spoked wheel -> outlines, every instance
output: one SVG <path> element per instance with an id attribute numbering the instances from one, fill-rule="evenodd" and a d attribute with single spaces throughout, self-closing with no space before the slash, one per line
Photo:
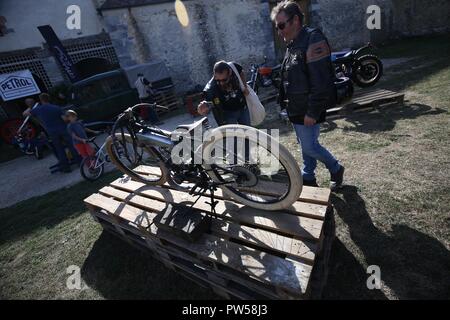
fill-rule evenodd
<path id="1" fill-rule="evenodd" d="M 94 156 L 89 156 L 85 158 L 81 161 L 80 170 L 81 174 L 86 180 L 90 181 L 94 181 L 96 180 L 103 174 L 104 170 L 104 162 L 99 159 L 98 159 Z"/>
<path id="2" fill-rule="evenodd" d="M 299 198 L 302 188 L 302 180 L 299 167 L 296 161 L 290 153 L 272 137 L 254 128 L 240 125 L 226 125 L 212 131 L 203 148 L 205 167 L 213 180 L 220 184 L 224 193 L 241 203 L 256 208 L 266 210 L 277 210 L 289 207 Z M 215 138 L 209 141 L 210 137 Z"/>
<path id="3" fill-rule="evenodd" d="M 161 185 L 166 182 L 167 172 L 166 166 L 164 164 L 149 147 L 146 146 L 133 139 L 130 134 L 126 133 L 122 135 L 121 133 L 115 133 L 115 142 L 110 135 L 106 141 L 106 149 L 111 162 L 115 164 L 120 171 L 134 179 L 143 183 L 151 185 Z"/>
<path id="4" fill-rule="evenodd" d="M 383 69 L 381 61 L 377 57 L 373 55 L 365 55 L 358 58 L 358 66 L 353 77 L 356 84 L 360 87 L 368 87 L 373 85 L 378 82 L 382 75 Z"/>

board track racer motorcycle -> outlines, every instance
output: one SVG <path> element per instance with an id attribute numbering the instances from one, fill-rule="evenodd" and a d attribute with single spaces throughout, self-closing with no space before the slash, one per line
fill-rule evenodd
<path id="1" fill-rule="evenodd" d="M 133 179 L 149 185 L 161 185 L 167 182 L 178 189 L 184 189 L 192 195 L 204 195 L 207 191 L 211 196 L 211 206 L 214 211 L 214 192 L 218 187 L 227 195 L 244 205 L 263 210 L 279 210 L 289 207 L 299 198 L 302 188 L 302 176 L 297 162 L 287 149 L 278 143 L 278 139 L 266 133 L 251 127 L 240 125 L 226 125 L 211 129 L 209 126 L 207 116 L 192 124 L 179 124 L 176 130 L 168 131 L 139 121 L 136 115 L 138 108 L 153 106 L 148 104 L 138 104 L 122 113 L 115 123 L 106 142 L 106 148 L 109 157 L 118 169 Z M 156 105 L 154 107 L 165 107 Z"/>

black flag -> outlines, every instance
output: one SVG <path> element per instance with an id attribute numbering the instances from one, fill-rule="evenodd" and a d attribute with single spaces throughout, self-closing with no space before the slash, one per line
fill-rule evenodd
<path id="1" fill-rule="evenodd" d="M 72 83 L 81 80 L 74 64 L 57 36 L 51 26 L 47 25 L 42 26 L 37 27 L 46 41 L 51 51 L 55 57 L 59 62 Z"/>

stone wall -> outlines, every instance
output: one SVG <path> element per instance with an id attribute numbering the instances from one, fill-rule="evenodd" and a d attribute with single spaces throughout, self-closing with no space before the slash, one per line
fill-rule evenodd
<path id="1" fill-rule="evenodd" d="M 212 75 L 212 68 L 215 62 L 222 59 L 238 61 L 247 69 L 253 61 L 261 62 L 264 56 L 274 60 L 274 51 L 273 36 L 269 16 L 269 6 L 267 1 L 255 0 L 230 0 L 224 1 L 197 0 L 184 2 L 189 19 L 189 24 L 185 27 L 178 21 L 173 2 L 119 9 L 103 10 L 103 18 L 105 26 L 110 35 L 122 66 L 128 66 L 153 60 L 164 60 L 171 74 L 178 91 L 185 91 L 191 89 L 197 85 L 204 85 Z"/>
<path id="2" fill-rule="evenodd" d="M 450 32 L 450 1 L 445 0 L 340 0 L 311 0 L 310 13 L 312 26 L 320 27 L 328 37 L 334 50 L 358 46 L 367 42 L 381 43 L 387 40 L 405 37 Z M 381 10 L 381 30 L 369 30 L 366 26 L 366 22 L 369 15 L 365 11 L 369 5 L 378 5 Z"/>

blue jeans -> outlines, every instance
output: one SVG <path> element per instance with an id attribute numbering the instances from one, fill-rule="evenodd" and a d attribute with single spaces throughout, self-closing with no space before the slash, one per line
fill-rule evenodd
<path id="1" fill-rule="evenodd" d="M 315 179 L 315 171 L 317 164 L 317 160 L 321 161 L 332 174 L 336 173 L 340 169 L 340 165 L 333 155 L 319 143 L 318 139 L 320 132 L 320 125 L 318 124 L 312 126 L 308 126 L 297 124 L 293 124 L 297 137 L 298 142 L 301 146 L 303 161 L 302 175 L 304 180 L 311 180 Z"/>
<path id="2" fill-rule="evenodd" d="M 228 124 L 240 124 L 250 126 L 250 117 L 248 107 L 245 107 L 244 109 L 233 111 L 224 110 L 224 119 L 227 125 Z"/>
<path id="3" fill-rule="evenodd" d="M 50 138 L 56 154 L 55 154 L 59 162 L 61 168 L 69 168 L 69 162 L 65 151 L 65 147 L 67 147 L 73 156 L 73 160 L 78 163 L 81 163 L 81 158 L 76 150 L 73 145 L 72 139 L 68 133 L 64 132 L 58 133 L 50 133 L 48 138 Z"/>

